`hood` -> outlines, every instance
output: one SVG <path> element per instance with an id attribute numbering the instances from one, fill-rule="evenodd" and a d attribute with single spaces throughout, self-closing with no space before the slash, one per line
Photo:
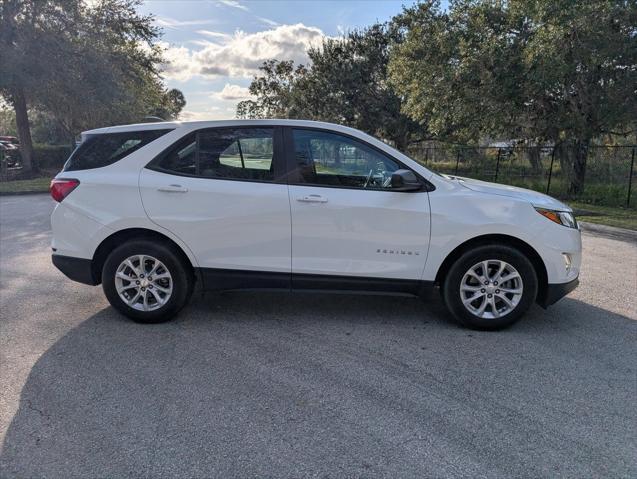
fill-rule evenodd
<path id="1" fill-rule="evenodd" d="M 570 207 L 563 203 L 547 195 L 531 190 L 507 185 L 488 182 L 468 178 L 444 175 L 449 179 L 458 181 L 463 186 L 473 191 L 510 197 L 520 199 L 527 201 L 533 205 L 539 207 L 563 211 L 573 211 Z"/>

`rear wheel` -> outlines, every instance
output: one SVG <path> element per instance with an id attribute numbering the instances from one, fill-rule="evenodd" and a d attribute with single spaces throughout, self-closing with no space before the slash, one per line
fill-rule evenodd
<path id="1" fill-rule="evenodd" d="M 140 239 L 128 242 L 112 251 L 107 258 L 102 271 L 102 284 L 106 297 L 114 308 L 135 321 L 145 323 L 157 323 L 169 320 L 177 314 L 187 302 L 192 291 L 193 280 L 192 275 L 177 252 L 171 248 L 153 241 Z"/>
<path id="2" fill-rule="evenodd" d="M 443 285 L 443 298 L 449 310 L 461 324 L 475 329 L 492 330 L 502 329 L 516 322 L 529 308 L 536 298 L 538 287 L 537 277 L 533 266 L 527 257 L 515 248 L 497 245 L 485 245 L 466 252 L 451 266 Z"/>

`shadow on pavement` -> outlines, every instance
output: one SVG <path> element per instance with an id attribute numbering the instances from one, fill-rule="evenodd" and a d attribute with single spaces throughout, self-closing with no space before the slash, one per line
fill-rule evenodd
<path id="1" fill-rule="evenodd" d="M 7 433 L 0 458 L 0 477 L 119 477 L 124 476 L 181 477 L 284 476 L 494 476 L 635 476 L 635 321 L 567 298 L 546 312 L 536 307 L 519 325 L 497 334 L 463 330 L 450 323 L 438 301 L 428 308 L 418 300 L 390 297 L 237 293 L 199 298 L 172 323 L 144 326 L 129 322 L 107 307 L 62 337 L 35 364 L 21 393 L 20 404 Z"/>

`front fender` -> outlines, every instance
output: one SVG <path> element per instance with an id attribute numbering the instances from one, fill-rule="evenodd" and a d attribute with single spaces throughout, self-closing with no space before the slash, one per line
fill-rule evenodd
<path id="1" fill-rule="evenodd" d="M 537 252 L 545 265 L 550 282 L 558 276 L 544 254 L 545 246 L 541 238 L 552 224 L 536 212 L 531 204 L 525 201 L 509 197 L 479 193 L 463 188 L 453 188 L 449 191 L 440 189 L 430 193 L 431 217 L 431 235 L 429 252 L 423 273 L 422 279 L 426 281 L 434 281 L 444 261 L 456 248 L 470 240 L 487 235 L 501 235 L 515 238 L 527 244 Z M 558 225 L 553 226 L 566 229 Z"/>

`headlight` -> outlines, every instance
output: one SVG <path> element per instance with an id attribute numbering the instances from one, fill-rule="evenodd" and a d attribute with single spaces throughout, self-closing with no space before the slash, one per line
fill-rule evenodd
<path id="1" fill-rule="evenodd" d="M 572 228 L 578 228 L 577 223 L 573 213 L 569 212 L 552 210 L 541 208 L 535 207 L 536 211 L 545 217 L 554 222 L 567 227 Z"/>

